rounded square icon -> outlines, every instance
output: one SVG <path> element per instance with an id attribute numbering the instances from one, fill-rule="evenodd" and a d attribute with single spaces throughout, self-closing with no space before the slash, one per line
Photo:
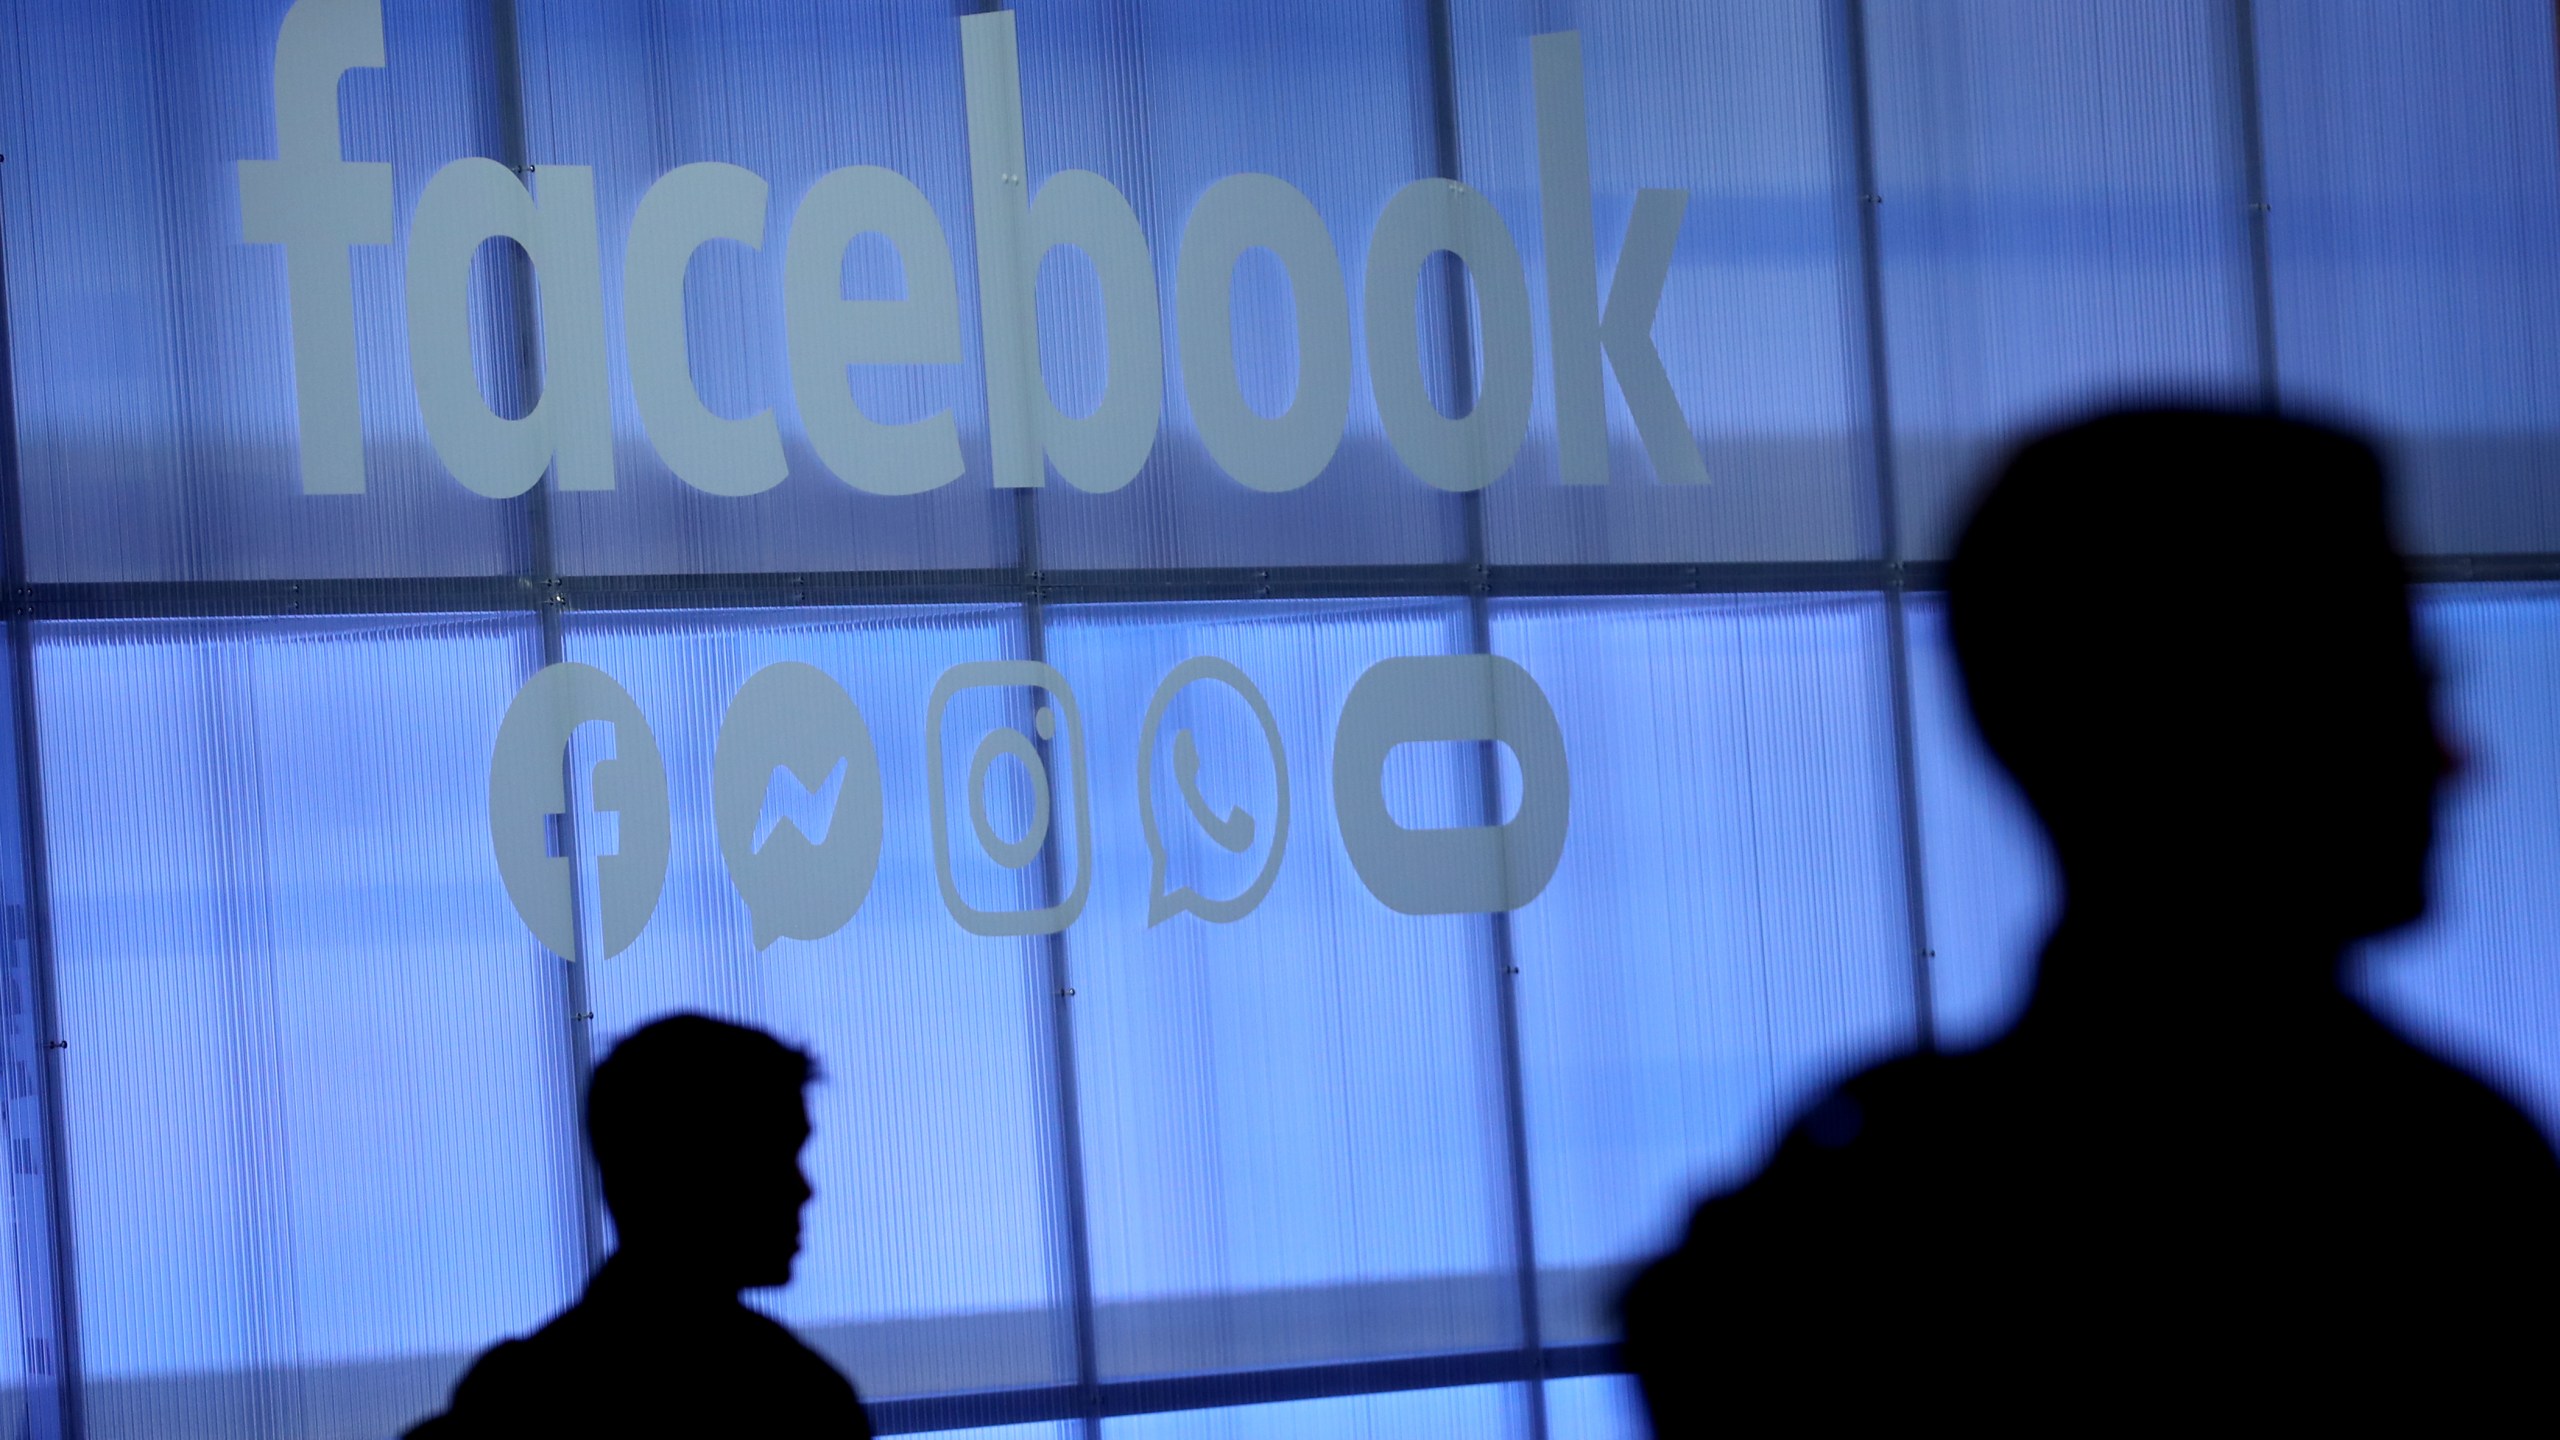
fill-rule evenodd
<path id="1" fill-rule="evenodd" d="M 1085 734 L 1076 697 L 1061 673 L 1037 661 L 987 661 L 956 665 L 938 680 L 929 700 L 926 721 L 926 763 L 934 865 L 945 906 L 965 930 L 984 936 L 1041 935 L 1064 930 L 1081 912 L 1091 886 L 1091 850 Z M 1018 728 L 1002 724 L 986 733 L 971 752 L 962 784 L 967 823 L 976 843 L 1000 866 L 1017 871 L 1036 859 L 1063 823 L 1072 825 L 1072 876 L 1057 903 L 1029 910 L 981 909 L 962 896 L 952 864 L 950 782 L 944 759 L 944 722 L 953 698 L 965 691 L 997 688 L 1039 690 L 1047 696 L 1032 717 L 1038 742 Z M 988 789 L 996 761 L 1007 758 L 1019 764 L 1030 786 L 1030 817 L 1022 835 L 1003 836 L 988 809 Z M 1066 795 L 1056 795 L 1056 764 L 1063 758 L 1069 782 Z"/>
<path id="2" fill-rule="evenodd" d="M 1356 871 L 1375 897 L 1401 914 L 1426 915 L 1502 912 L 1525 906 L 1542 892 L 1559 865 L 1569 824 L 1570 784 L 1564 741 L 1553 708 L 1534 678 L 1517 663 L 1497 655 L 1395 657 L 1376 663 L 1356 681 L 1336 724 L 1332 781 L 1341 838 Z M 1401 744 L 1496 741 L 1512 751 L 1520 773 L 1521 795 L 1512 820 L 1496 825 L 1409 829 L 1396 822 L 1386 803 L 1382 777 L 1389 754 Z"/>

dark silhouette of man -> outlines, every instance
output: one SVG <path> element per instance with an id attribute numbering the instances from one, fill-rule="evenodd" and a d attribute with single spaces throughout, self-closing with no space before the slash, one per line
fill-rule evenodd
<path id="1" fill-rule="evenodd" d="M 411 1440 L 476 1440 L 480 1437 L 736 1436 L 865 1440 L 873 1433 L 852 1384 L 783 1326 L 739 1303 L 740 1290 L 787 1284 L 800 1243 L 800 1209 L 814 1195 L 797 1159 L 811 1132 L 803 1092 L 816 1076 L 812 1058 L 760 1031 L 688 1013 L 657 1020 L 626 1037 L 595 1070 L 587 1098 L 585 1127 L 620 1243 L 578 1302 L 528 1338 L 503 1342 L 482 1356 L 456 1386 L 448 1412 L 411 1430 Z"/>
<path id="2" fill-rule="evenodd" d="M 2560 1404 L 2545 1382 L 2560 1359 L 2560 1167 L 2539 1131 L 2496 1091 L 2396 1036 L 2340 991 L 2341 962 L 2355 942 L 2408 924 L 2424 911 L 2436 792 L 2447 774 L 2374 453 L 2337 431 L 2265 416 L 2163 410 L 2109 415 L 2033 440 L 2010 461 L 1964 533 L 1947 575 L 1950 628 L 1975 721 L 2040 818 L 2061 865 L 2064 905 L 2023 1017 L 2008 1036 L 1976 1053 L 1899 1058 L 1850 1079 L 1804 1113 L 1757 1179 L 1698 1208 L 1680 1248 L 1645 1271 L 1625 1297 L 1626 1352 L 1660 1435 L 1943 1420 L 1990 1429 L 2077 1430 L 2126 1421 L 2185 1429 L 2251 1423 L 2463 1428 L 2508 1411 L 2546 1427 Z"/>

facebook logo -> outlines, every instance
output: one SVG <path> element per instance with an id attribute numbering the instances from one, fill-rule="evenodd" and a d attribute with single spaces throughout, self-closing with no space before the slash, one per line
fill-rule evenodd
<path id="1" fill-rule="evenodd" d="M 618 954 L 635 940 L 652 916 L 664 884 L 670 849 L 669 795 L 665 769 L 654 736 L 631 696 L 611 676 L 589 665 L 562 662 L 542 669 L 523 688 L 502 720 L 491 767 L 489 805 L 492 843 L 508 895 L 534 936 L 557 955 L 574 959 L 578 952 L 571 832 L 585 835 L 596 860 L 597 919 L 604 957 Z M 568 768 L 573 737 L 592 724 L 611 737 L 611 756 L 595 762 L 589 787 L 590 811 L 574 811 Z"/>

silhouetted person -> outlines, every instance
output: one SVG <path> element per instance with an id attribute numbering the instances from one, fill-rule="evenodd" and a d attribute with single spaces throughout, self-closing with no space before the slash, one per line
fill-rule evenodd
<path id="1" fill-rule="evenodd" d="M 2560 1401 L 2544 1382 L 2560 1362 L 2560 1167 L 2536 1127 L 2495 1091 L 2397 1037 L 2340 991 L 2341 961 L 2355 941 L 2406 925 L 2423 912 L 2436 791 L 2447 773 L 2373 453 L 2343 434 L 2267 417 L 2162 410 L 2107 416 L 2033 441 L 2010 462 L 1964 533 L 1948 575 L 1951 632 L 1976 722 L 2039 816 L 2061 865 L 2064 904 L 2023 1017 L 2007 1037 L 1969 1055 L 1914 1055 L 1859 1074 L 1806 1111 L 1756 1180 L 1697 1209 L 1682 1247 L 1644 1272 L 1625 1298 L 1626 1346 L 1661 1436 L 1863 1422 L 2073 1430 L 2124 1418 L 2185 1429 L 2255 1420 L 2444 1428 L 2509 1407 L 2545 1429 Z"/>
<path id="2" fill-rule="evenodd" d="M 800 1210 L 813 1194 L 797 1159 L 811 1132 L 803 1092 L 816 1076 L 813 1060 L 762 1032 L 686 1013 L 658 1020 L 626 1037 L 595 1070 L 587 1098 L 586 1129 L 620 1245 L 574 1305 L 528 1338 L 501 1343 L 482 1356 L 456 1386 L 449 1411 L 409 1432 L 413 1440 L 584 1436 L 823 1437 L 827 1440 L 866 1440 L 872 1432 L 852 1384 L 781 1325 L 739 1303 L 740 1290 L 787 1284 L 800 1243 Z"/>

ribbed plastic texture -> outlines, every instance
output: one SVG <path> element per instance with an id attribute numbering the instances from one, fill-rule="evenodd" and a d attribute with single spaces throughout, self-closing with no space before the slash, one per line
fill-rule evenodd
<path id="1" fill-rule="evenodd" d="M 1056 1115 L 1048 1049 L 1048 978 L 1039 941 L 971 936 L 946 912 L 932 862 L 924 704 L 938 677 L 953 664 L 1019 657 L 1023 642 L 1014 609 L 884 609 L 851 611 L 580 615 L 568 630 L 567 653 L 620 679 L 649 721 L 670 777 L 673 847 L 666 887 L 650 924 L 627 952 L 585 962 L 596 1055 L 634 1027 L 674 1010 L 694 1009 L 766 1027 L 815 1053 L 828 1077 L 810 1094 L 815 1137 L 804 1161 L 816 1190 L 794 1283 L 761 1302 L 834 1357 L 874 1396 L 983 1389 L 1073 1378 L 1073 1353 L 1063 1301 L 1063 1220 L 1049 1209 Z M 884 781 L 885 819 L 878 871 L 860 908 L 845 928 L 818 942 L 779 937 L 759 953 L 749 912 L 723 861 L 711 808 L 712 760 L 725 711 L 751 673 L 782 660 L 814 665 L 843 685 L 865 717 Z M 996 714 L 968 706 L 966 691 L 944 717 L 946 766 L 957 773 Z M 996 908 L 996 866 L 954 869 L 975 903 Z M 954 847 L 970 843 L 967 810 L 955 807 Z"/>
<path id="2" fill-rule="evenodd" d="M 0 1264 L 6 1264 L 13 1291 L 6 1304 L 0 1304 L 0 1342 L 10 1346 L 6 1360 L 0 1360 L 0 1423 L 19 1433 L 29 1433 L 28 1356 L 28 1331 L 35 1328 L 39 1333 L 52 1328 L 48 1314 L 21 1315 L 28 1299 L 42 1301 L 51 1297 L 44 1290 L 28 1297 L 27 1287 L 17 1281 L 22 1264 L 46 1265 L 51 1258 L 38 1247 L 20 1245 L 15 1223 L 0 1228 Z M 20 1186 L 42 1181 L 44 1171 L 40 1167 L 37 1174 L 12 1184 L 9 1199 L 12 1219 L 21 1206 L 41 1203 L 40 1194 L 21 1198 Z M 12 1151 L 19 1136 L 11 1135 Z M 37 1137 L 25 1137 L 33 1146 Z"/>
<path id="3" fill-rule="evenodd" d="M 1635 1383 L 1630 1377 L 1611 1375 L 1546 1381 L 1544 1389 L 1549 1435 L 1576 1440 L 1647 1440 L 1651 1433 Z"/>
<path id="4" fill-rule="evenodd" d="M 59 1434 L 60 1314 L 52 1219 L 55 1167 L 45 1123 L 45 1101 L 39 1081 L 45 1057 L 38 1019 L 32 945 L 14 944 L 0 958 L 0 1070 L 0 1174 L 7 1175 L 0 1199 L 0 1276 L 8 1288 L 0 1297 L 0 1408 L 0 1429 L 36 1440 Z M 16 765 L 0 767 L 0 901 L 24 924 L 27 895 L 23 790 Z M 0 674 L 0 720 L 14 726 L 22 698 L 14 667 Z"/>
<path id="5" fill-rule="evenodd" d="M 2021 5 L 1985 0 L 1873 0 L 1865 8 L 1882 249 L 1886 338 L 1905 554 L 1942 555 L 1983 468 L 2023 427 L 2055 413 L 2154 392 L 2251 400 L 2258 384 L 2233 10 L 2184 0 L 2113 0 L 2109 4 Z"/>
<path id="6" fill-rule="evenodd" d="M 510 907 L 489 859 L 485 791 L 492 727 L 534 658 L 530 623 L 510 618 L 49 624 L 37 635 L 48 859 L 90 1433 L 309 1436 L 388 1433 L 433 1410 L 471 1352 L 544 1319 L 582 1279 L 568 1040 L 558 964 L 539 951 Z"/>
<path id="7" fill-rule="evenodd" d="M 608 305 L 605 325 L 615 362 L 616 489 L 555 496 L 557 551 L 564 574 L 958 568 L 1010 565 L 1016 556 L 1013 497 L 992 489 L 985 450 L 959 30 L 950 3 L 685 4 L 664 0 L 529 0 L 520 6 L 528 153 L 535 163 L 594 166 L 606 295 L 624 295 L 626 249 L 640 198 L 663 173 L 692 162 L 719 161 L 756 171 L 770 186 L 762 248 L 713 241 L 693 256 L 686 285 L 689 372 L 706 406 L 731 419 L 770 409 L 781 428 L 789 477 L 758 496 L 713 495 L 682 482 L 650 444 L 632 396 L 621 305 Z M 873 419 L 893 424 L 954 411 L 970 473 L 925 496 L 863 494 L 831 473 L 810 447 L 789 371 L 783 297 L 786 244 L 802 201 L 822 174 L 855 164 L 889 167 L 916 183 L 934 207 L 951 248 L 962 306 L 961 364 L 854 367 L 841 379 Z M 846 298 L 898 298 L 907 288 L 886 244 L 873 239 L 847 261 Z"/>
<path id="8" fill-rule="evenodd" d="M 339 86 L 344 156 L 394 165 L 396 242 L 352 255 L 368 493 L 302 495 L 283 255 L 242 241 L 236 162 L 275 156 L 272 65 L 283 0 L 0 0 L 0 182 L 16 471 L 32 582 L 871 570 L 1811 560 L 1940 555 L 1984 466 L 2027 424 L 2133 393 L 2256 398 L 2266 343 L 2283 399 L 2378 425 L 2403 466 L 2408 538 L 2432 551 L 2560 550 L 2560 101 L 2552 8 L 2439 0 L 1872 1 L 1787 7 L 1644 0 L 1038 0 L 1017 12 L 1028 185 L 1086 168 L 1120 188 L 1147 234 L 1163 321 L 1164 419 L 1143 472 L 1115 494 L 992 488 L 958 14 L 945 0 L 387 2 L 388 63 Z M 1918 856 L 1903 851 L 1885 594 L 1491 600 L 1492 649 L 1528 667 L 1559 714 L 1575 782 L 1568 845 L 1546 892 L 1510 918 L 1401 916 L 1367 890 L 1342 845 L 1329 768 L 1344 697 L 1375 661 L 1471 648 L 1466 598 L 566 613 L 565 648 L 628 686 L 667 759 L 674 844 L 664 895 L 635 945 L 567 967 L 526 933 L 491 862 L 486 789 L 497 721 L 543 654 L 533 614 L 37 622 L 36 717 L 67 1214 L 52 1235 L 33 1020 L 9 1012 L 0 1432 L 61 1356 L 52 1267 L 70 1267 L 90 1435 L 381 1436 L 433 1409 L 466 1358 L 573 1296 L 605 1233 L 581 1182 L 575 1059 L 679 1007 L 765 1024 L 820 1055 L 808 1241 L 794 1286 L 760 1298 L 882 1398 L 1077 1382 L 1077 1275 L 1104 1380 L 1519 1346 L 1516 1162 L 1526 1169 L 1546 1344 L 1607 1340 L 1612 1289 L 1701 1193 L 1743 1179 L 1812 1087 L 1919 1034 L 1907 873 L 1920 872 L 1937 1042 L 1982 1045 L 2015 1018 L 2055 901 L 2051 862 L 1963 715 L 1936 599 L 1907 601 Z M 2560 1134 L 2560 980 L 2542 952 L 2559 923 L 2560 588 L 2473 585 L 2424 596 L 2449 722 L 2473 769 L 2448 797 L 2434 915 L 2378 947 L 2357 982 L 2397 1024 L 2494 1075 Z M 489 502 L 455 482 L 423 434 L 404 329 L 405 232 L 428 177 L 470 155 L 595 169 L 618 485 Z M 1192 417 L 1174 284 L 1184 226 L 1212 182 L 1249 170 L 1304 190 L 1344 263 L 1356 357 L 1343 447 L 1305 489 L 1257 495 L 1218 470 Z M 780 283 L 790 223 L 818 176 L 857 163 L 896 168 L 928 196 L 956 261 L 962 361 L 845 375 L 875 418 L 955 413 L 967 473 L 926 497 L 860 495 L 819 465 L 793 397 Z M 1527 446 L 1478 503 L 1429 489 L 1386 442 L 1363 349 L 1363 264 L 1388 197 L 1449 164 L 1492 201 L 1527 264 L 1536 381 Z M 1530 43 L 1580 30 L 1602 296 L 1644 187 L 1690 192 L 1653 336 L 1713 483 L 1664 487 L 1610 378 L 1608 488 L 1560 485 Z M 730 697 L 778 660 L 825 670 L 866 713 L 885 781 L 885 846 L 866 903 L 837 935 L 758 946 L 711 820 L 711 758 Z M 708 159 L 754 168 L 772 187 L 763 247 L 708 244 L 686 272 L 689 377 L 718 414 L 776 413 L 791 473 L 764 495 L 716 498 L 679 481 L 639 424 L 619 298 L 636 207 L 666 170 Z M 1086 734 L 1054 741 L 1050 854 L 1007 870 L 974 837 L 963 756 L 993 726 L 1033 724 L 1018 688 L 926 700 L 951 665 L 1040 654 L 1077 694 Z M 1108 1419 L 1112 1436 L 1526 1435 L 1532 1394 L 1505 1384 Z M 1288 762 L 1289 848 L 1259 909 L 1232 924 L 1155 914 L 1138 779 L 1152 788 L 1168 882 L 1230 895 L 1253 877 L 1284 795 L 1248 706 L 1204 687 L 1142 734 L 1155 687 L 1193 655 L 1236 663 L 1268 698 Z M 1089 264 L 1061 251 L 1037 284 L 1045 385 L 1074 414 L 1110 383 Z M 1411 746 L 1389 760 L 1390 811 L 1411 826 L 1475 825 L 1519 787 L 1469 746 Z M 1248 253 L 1229 287 L 1240 388 L 1267 414 L 1293 394 L 1291 296 L 1269 254 Z M 523 403 L 529 295 L 495 246 L 472 302 L 484 390 Z M 948 912 L 930 846 L 939 795 L 955 888 L 978 910 L 1035 910 L 1090 877 L 1084 912 L 1054 940 L 975 937 Z M 1433 261 L 1413 316 L 1444 409 L 1483 356 L 1453 341 L 1455 273 Z M 1548 1434 L 1640 1434 L 1624 1379 L 1546 1384 Z M 1256 815 L 1257 841 L 1231 855 L 1189 813 L 1170 735 L 1190 730 L 1206 807 Z M 1510 1151 L 1501 998 L 1513 986 L 1527 1152 Z M 867 243 L 842 265 L 847 297 L 891 297 L 905 280 Z M 1023 774 L 996 773 L 992 828 L 1028 823 Z M 1899 488 L 1889 508 L 1873 474 L 1878 400 Z M 1881 244 L 1881 314 L 1866 314 L 1865 224 Z M 132 588 L 109 602 L 186 608 L 203 594 Z M 2250 78 L 2268 209 L 2251 211 Z M 602 821 L 576 829 L 583 860 L 619 841 Z M 1859 194 L 1860 95 L 1876 183 Z M 0 900 L 26 901 L 0 838 Z"/>
<path id="9" fill-rule="evenodd" d="M 1069 168 L 1096 171 L 1122 189 L 1145 228 L 1157 276 L 1166 360 L 1166 418 L 1147 468 L 1125 488 L 1109 495 L 1080 494 L 1052 476 L 1039 501 L 1042 565 L 1051 568 L 1459 561 L 1467 554 L 1462 502 L 1427 487 L 1395 457 L 1378 422 L 1361 338 L 1362 268 L 1376 219 L 1399 186 L 1433 173 L 1429 45 L 1419 6 L 1352 0 L 1047 0 L 1019 8 L 1019 48 L 1031 185 Z M 1221 471 L 1200 443 L 1183 386 L 1174 281 L 1181 234 L 1203 190 L 1235 172 L 1267 172 L 1296 186 L 1319 210 L 1345 271 L 1354 353 L 1348 427 L 1331 465 L 1303 488 L 1278 495 L 1253 492 Z M 1104 375 L 1100 309 L 1086 263 L 1052 256 L 1040 285 L 1041 344 L 1051 393 L 1068 414 L 1082 414 L 1101 398 Z M 1239 265 L 1232 289 L 1236 355 L 1247 400 L 1274 414 L 1289 402 L 1299 366 L 1276 352 L 1296 342 L 1280 268 L 1266 253 Z M 1426 339 L 1426 364 L 1444 358 Z"/>
<path id="10" fill-rule="evenodd" d="M 1493 558 L 1500 562 L 1545 564 L 1850 558 L 1879 553 L 1873 485 L 1848 99 L 1834 82 L 1842 40 L 1820 6 L 1721 6 L 1626 0 L 1501 0 L 1453 6 L 1463 179 L 1492 196 L 1529 266 L 1539 377 L 1529 441 L 1512 473 L 1485 492 Z M 1552 380 L 1556 352 L 1545 299 L 1547 257 L 1531 62 L 1533 34 L 1580 30 L 1597 244 L 1596 293 L 1607 303 L 1638 190 L 1687 190 L 1687 211 L 1651 337 L 1701 452 L 1711 485 L 1664 486 L 1632 423 L 1612 368 L 1607 385 L 1611 481 L 1604 488 L 1560 484 Z"/>
<path id="11" fill-rule="evenodd" d="M 1399 916 L 1365 889 L 1342 844 L 1330 783 L 1335 724 L 1355 680 L 1380 659 L 1463 651 L 1466 611 L 1455 601 L 1065 608 L 1051 612 L 1049 655 L 1083 690 L 1097 757 L 1096 881 L 1086 916 L 1068 933 L 1101 1366 L 1107 1376 L 1257 1366 L 1517 1344 L 1491 955 L 1480 918 Z M 1214 681 L 1187 688 L 1144 751 L 1140 724 L 1160 680 L 1194 654 L 1229 660 L 1268 698 L 1287 758 L 1292 799 L 1285 852 L 1266 899 L 1231 925 L 1179 913 L 1149 926 L 1150 863 L 1131 782 L 1137 765 L 1151 767 L 1172 884 L 1220 897 L 1241 893 L 1264 863 L 1278 818 L 1269 751 L 1245 701 Z M 1478 823 L 1484 806 L 1474 746 L 1406 746 L 1410 767 L 1389 769 L 1389 804 L 1434 825 Z M 1194 732 L 1201 798 L 1218 813 L 1238 806 L 1257 817 L 1257 833 L 1242 855 L 1217 851 L 1189 816 L 1171 755 L 1180 729 Z"/>
<path id="12" fill-rule="evenodd" d="M 2545 586 L 2440 587 L 2426 593 L 2420 615 L 2441 676 L 2438 710 L 2462 767 L 2441 810 L 2430 915 L 2411 930 L 2377 943 L 2360 979 L 2370 1001 L 2416 1039 L 2493 1079 L 2560 1140 L 2560 1058 L 2549 1038 L 2560 1033 L 2560 970 L 2551 961 L 2551 938 L 2560 928 L 2560 832 L 2553 826 L 2551 797 L 2560 793 L 2560 588 Z"/>
<path id="13" fill-rule="evenodd" d="M 2560 1134 L 2560 1064 L 2542 1041 L 2560 1021 L 2560 991 L 2540 939 L 2560 926 L 2560 891 L 2549 882 L 2560 848 L 2548 822 L 2548 798 L 2560 777 L 2550 756 L 2560 720 L 2560 591 L 2544 586 L 2447 586 L 2421 592 L 2421 624 L 2442 678 L 2437 707 L 2463 767 L 2442 803 L 2431 914 L 2414 928 L 2374 943 L 2357 981 L 2364 997 L 2421 1041 L 2496 1078 L 2553 1133 Z M 1913 609 L 1923 855 L 1927 861 L 1939 1038 L 1947 1048 L 1968 1048 L 1994 1039 L 2014 1021 L 2032 985 L 2035 957 L 2056 915 L 2057 877 L 2032 817 L 1971 730 L 1945 649 L 1942 607 Z"/>
<path id="14" fill-rule="evenodd" d="M 1494 647 L 1540 678 L 1569 740 L 1575 775 L 1572 838 L 1547 893 L 1512 916 L 1545 1327 L 1550 1344 L 1609 1339 L 1613 1297 L 1626 1265 L 1675 1240 L 1688 1202 L 1747 1177 L 1810 1089 L 1862 1062 L 1910 1045 L 1917 1031 L 1896 816 L 1885 618 L 1877 598 L 1812 596 L 1515 603 L 1497 609 Z"/>
<path id="15" fill-rule="evenodd" d="M 1423 1436 L 1479 1437 L 1488 1440 L 1531 1435 L 1526 1391 L 1520 1386 L 1480 1386 L 1334 1398 L 1106 1419 L 1102 1432 L 1110 1440 L 1281 1440 L 1404 1440 Z"/>
<path id="16" fill-rule="evenodd" d="M 2547 241 L 2560 225 L 2560 96 L 2555 94 L 2554 8 L 2541 4 L 2470 5 L 2462 0 L 2379 0 L 2342 6 L 2317 0 L 2260 0 L 2256 10 L 2261 61 L 2275 321 L 2285 399 L 2380 426 L 2402 465 L 2406 544 L 2450 552 L 2560 549 L 2560 503 L 2550 479 L 2560 465 L 2560 255 Z"/>
<path id="17" fill-rule="evenodd" d="M 297 474 L 295 390 L 282 248 L 243 243 L 235 161 L 275 156 L 272 67 L 281 8 L 270 0 L 228 0 L 175 7 L 139 0 L 69 5 L 16 0 L 0 10 L 9 45 L 0 72 L 0 134 L 7 137 L 0 206 L 6 224 L 12 372 L 31 579 L 77 581 L 507 573 L 521 564 L 521 502 L 490 502 L 456 484 L 428 446 L 410 380 L 400 244 L 353 247 L 354 306 L 369 488 L 362 496 L 305 497 Z M 340 86 L 344 154 L 351 160 L 392 162 L 397 235 L 434 167 L 462 155 L 495 153 L 495 73 L 487 6 L 385 6 L 387 70 L 354 70 Z"/>
<path id="18" fill-rule="evenodd" d="M 1967 1050 L 1996 1038 L 2015 1020 L 2032 984 L 2037 956 L 2058 915 L 2059 879 L 2048 847 L 2022 797 L 1980 739 L 1966 707 L 1948 638 L 1943 597 L 1914 596 L 1905 608 L 1912 685 L 1915 774 L 1931 950 L 1930 981 L 1936 1040 L 1943 1050 Z"/>

